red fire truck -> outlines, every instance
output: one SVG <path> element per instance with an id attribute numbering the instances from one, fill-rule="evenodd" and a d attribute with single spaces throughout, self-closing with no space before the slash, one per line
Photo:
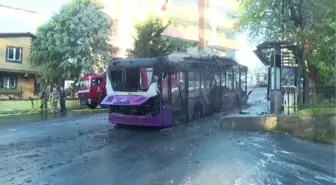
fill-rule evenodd
<path id="1" fill-rule="evenodd" d="M 84 105 L 87 106 L 92 109 L 96 108 L 106 96 L 106 86 L 105 88 L 106 80 L 106 73 L 96 73 L 92 74 L 87 74 L 81 77 L 80 77 L 77 89 L 77 95 L 80 101 L 80 104 L 84 106 Z"/>

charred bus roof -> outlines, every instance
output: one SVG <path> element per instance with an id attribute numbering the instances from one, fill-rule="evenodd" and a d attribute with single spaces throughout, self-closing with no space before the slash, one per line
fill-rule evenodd
<path id="1" fill-rule="evenodd" d="M 198 68 L 205 68 L 203 67 L 209 68 L 213 67 L 214 68 L 229 68 L 235 66 L 239 66 L 244 68 L 248 68 L 247 67 L 239 64 L 234 60 L 230 58 L 226 57 L 218 56 L 197 56 L 189 54 L 183 53 L 172 53 L 166 56 L 151 58 L 115 58 L 111 60 L 108 66 L 109 70 L 116 70 L 122 68 L 145 68 L 158 67 L 177 68 L 181 69 Z"/>

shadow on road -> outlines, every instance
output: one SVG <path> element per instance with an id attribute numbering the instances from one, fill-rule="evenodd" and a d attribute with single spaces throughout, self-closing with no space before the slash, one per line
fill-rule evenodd
<path id="1" fill-rule="evenodd" d="M 127 125 L 117 125 L 119 126 L 115 126 L 114 128 L 120 130 L 126 130 L 140 132 L 138 131 L 143 132 L 155 132 L 159 131 L 163 129 L 167 129 L 171 127 L 153 127 L 143 126 Z"/>

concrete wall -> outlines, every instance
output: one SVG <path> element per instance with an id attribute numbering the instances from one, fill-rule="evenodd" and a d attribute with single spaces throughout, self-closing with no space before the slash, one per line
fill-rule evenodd
<path id="1" fill-rule="evenodd" d="M 226 117 L 222 118 L 221 123 L 221 127 L 225 129 L 235 130 L 252 131 L 280 132 L 286 132 L 290 133 L 295 136 L 306 139 L 315 141 L 319 141 L 329 143 L 336 144 L 336 138 L 335 134 L 336 124 L 336 114 L 332 114 L 330 115 L 324 115 L 302 116 L 276 116 L 254 117 Z"/>

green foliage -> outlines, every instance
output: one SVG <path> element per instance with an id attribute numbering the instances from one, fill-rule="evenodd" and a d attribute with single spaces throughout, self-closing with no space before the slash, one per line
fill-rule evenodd
<path id="1" fill-rule="evenodd" d="M 327 85 L 335 85 L 335 74 L 336 70 L 335 65 L 335 61 L 336 57 L 335 56 L 336 46 L 335 42 L 336 36 L 336 24 L 334 16 L 335 16 L 335 11 L 336 1 L 328 1 L 324 0 L 319 3 L 324 3 L 321 10 L 319 12 L 318 16 L 322 18 L 315 22 L 311 27 L 311 29 L 307 29 L 306 33 L 310 43 L 310 48 L 312 49 L 311 54 L 307 56 L 311 62 L 312 65 L 318 69 L 318 76 L 320 81 Z"/>
<path id="2" fill-rule="evenodd" d="M 281 38 L 285 40 L 300 44 L 301 40 L 300 31 L 301 26 L 304 28 L 309 28 L 317 21 L 319 12 L 317 12 L 316 8 L 323 8 L 322 12 L 326 8 L 316 1 L 312 0 L 255 0 L 257 1 L 249 0 L 241 0 L 241 6 L 237 17 L 238 19 L 239 30 L 242 32 L 247 32 L 249 35 L 250 41 L 257 43 L 265 41 L 273 41 L 278 40 Z M 302 16 L 299 14 L 302 13 Z"/>
<path id="3" fill-rule="evenodd" d="M 108 16 L 103 11 L 103 7 L 88 0 L 72 0 L 72 1 L 62 6 L 59 12 L 52 17 L 49 21 L 40 27 L 38 29 L 36 34 L 37 38 L 32 42 L 30 62 L 39 71 L 40 81 L 48 83 L 57 82 L 57 79 L 72 79 L 78 77 L 81 72 L 90 72 L 96 69 L 105 69 L 108 59 L 114 54 L 115 50 L 109 42 L 112 29 L 112 22 Z"/>
<path id="4" fill-rule="evenodd" d="M 164 20 L 152 15 L 150 16 L 144 21 L 136 24 L 137 37 L 135 38 L 134 47 L 133 49 L 128 49 L 126 54 L 130 57 L 153 57 L 162 56 L 168 54 L 176 49 L 168 38 L 163 36 L 162 33 L 169 27 L 171 23 L 169 22 L 166 23 Z"/>
<path id="5" fill-rule="evenodd" d="M 335 80 L 335 34 L 336 24 L 334 19 L 336 2 L 328 0 L 319 0 L 321 1 L 310 0 L 241 0 L 241 6 L 238 17 L 239 21 L 239 27 L 240 31 L 249 33 L 250 42 L 259 43 L 265 41 L 273 41 L 281 39 L 295 43 L 300 46 L 302 43 L 302 36 L 306 37 L 309 44 L 305 49 L 305 57 L 308 61 L 308 68 L 311 75 L 318 81 L 325 84 L 336 83 L 329 80 Z"/>
<path id="6" fill-rule="evenodd" d="M 0 117 L 7 116 L 33 114 L 40 113 L 41 109 L 40 108 L 41 100 L 37 99 L 38 100 L 34 99 L 33 102 L 33 106 L 31 102 L 32 101 L 22 100 L 16 100 L 0 101 L 0 107 L 4 107 L 4 108 L 0 110 Z M 78 112 L 82 111 L 86 112 L 88 111 L 79 105 L 79 100 L 66 100 L 66 106 L 69 112 L 75 111 Z M 48 102 L 48 108 L 50 108 L 46 111 L 52 113 L 52 110 L 50 110 L 51 106 L 50 102 Z M 97 109 L 100 110 L 102 109 Z"/>
<path id="7" fill-rule="evenodd" d="M 14 96 L 22 97 L 23 93 L 22 89 L 12 88 L 0 88 L 0 95 L 11 96 L 11 95 Z"/>
<path id="8" fill-rule="evenodd" d="M 301 116 L 315 115 L 326 114 L 336 114 L 336 107 L 317 107 L 313 108 L 309 108 L 303 109 L 298 111 L 297 114 Z"/>

